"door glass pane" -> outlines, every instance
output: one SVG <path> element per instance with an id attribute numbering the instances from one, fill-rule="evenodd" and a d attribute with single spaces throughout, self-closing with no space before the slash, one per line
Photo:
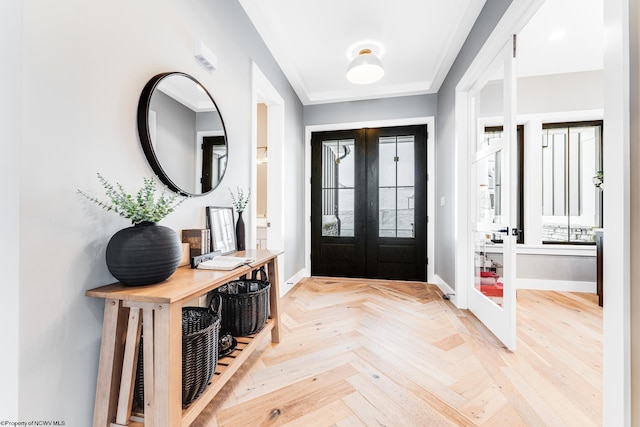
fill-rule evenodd
<path id="1" fill-rule="evenodd" d="M 340 227 L 340 236 L 349 237 L 354 237 L 354 197 L 355 193 L 353 188 L 342 188 L 338 190 L 338 213 L 339 211 L 338 219 Z"/>
<path id="2" fill-rule="evenodd" d="M 396 237 L 397 212 L 396 209 L 396 188 L 379 188 L 379 237 Z"/>
<path id="3" fill-rule="evenodd" d="M 410 238 L 414 237 L 414 187 L 399 187 L 397 193 L 397 204 L 398 208 L 397 213 L 398 218 L 397 227 L 397 237 Z"/>
<path id="4" fill-rule="evenodd" d="M 495 153 L 481 159 L 476 162 L 477 204 L 477 222 L 484 223 L 498 223 L 502 222 L 502 202 L 503 198 L 502 189 L 501 167 L 503 159 L 503 151 L 500 150 Z"/>
<path id="5" fill-rule="evenodd" d="M 414 136 L 408 136 L 406 137 L 398 137 L 397 144 L 397 152 L 398 160 L 397 164 L 398 174 L 398 187 L 414 187 L 414 167 L 415 163 L 414 156 Z"/>
<path id="6" fill-rule="evenodd" d="M 505 280 L 503 276 L 503 248 L 498 243 L 503 241 L 503 234 L 498 232 L 491 232 L 475 231 L 474 268 L 474 288 L 484 295 L 496 304 L 502 307 L 504 284 Z"/>
<path id="7" fill-rule="evenodd" d="M 354 228 L 354 197 L 355 193 L 354 180 L 354 139 L 336 140 L 323 141 L 322 150 L 322 236 L 352 237 Z"/>
<path id="8" fill-rule="evenodd" d="M 475 182 L 475 212 L 473 216 L 481 229 L 470 231 L 474 241 L 474 288 L 496 305 L 502 307 L 504 284 L 504 233 L 496 231 L 500 227 L 493 224 L 501 224 L 510 218 L 504 216 L 508 213 L 507 196 L 503 188 L 502 172 L 505 159 L 503 147 L 512 146 L 504 140 L 505 98 L 504 62 L 500 59 L 490 71 L 486 82 L 474 95 L 473 105 L 476 125 L 476 153 L 483 151 L 473 163 L 473 171 Z"/>
<path id="9" fill-rule="evenodd" d="M 395 161 L 396 153 L 396 149 L 395 138 L 380 138 L 379 141 L 378 151 L 379 163 L 379 176 L 378 180 L 380 188 L 393 188 L 396 184 L 396 165 Z"/>
<path id="10" fill-rule="evenodd" d="M 380 137 L 378 151 L 379 159 L 378 203 L 379 207 L 379 237 L 397 237 L 414 238 L 415 212 L 414 208 L 415 188 L 414 167 L 415 163 L 414 156 L 414 136 L 404 136 Z"/>
<path id="11" fill-rule="evenodd" d="M 502 131 L 484 131 L 485 127 L 490 126 L 499 127 L 503 125 L 504 117 L 504 66 L 502 62 L 494 71 L 490 79 L 474 96 L 474 107 L 479 128 L 478 132 L 481 137 L 476 138 L 476 151 L 488 148 L 502 140 L 503 135 Z"/>

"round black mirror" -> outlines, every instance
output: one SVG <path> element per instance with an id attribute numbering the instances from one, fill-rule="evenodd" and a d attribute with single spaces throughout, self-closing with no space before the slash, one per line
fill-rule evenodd
<path id="1" fill-rule="evenodd" d="M 143 150 L 150 165 L 161 181 L 174 191 L 187 196 L 197 196 L 207 194 L 218 186 L 225 172 L 227 163 L 227 139 L 223 120 L 216 103 L 206 89 L 194 77 L 178 72 L 170 72 L 154 76 L 145 86 L 139 100 L 137 116 L 139 137 Z"/>

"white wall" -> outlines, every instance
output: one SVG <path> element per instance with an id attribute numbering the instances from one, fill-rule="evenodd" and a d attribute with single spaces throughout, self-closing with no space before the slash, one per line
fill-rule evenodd
<path id="1" fill-rule="evenodd" d="M 19 250 L 20 246 L 19 231 L 20 218 L 19 177 L 20 143 L 20 53 L 22 26 L 22 2 L 18 0 L 6 0 L 0 3 L 0 52 L 2 56 L 2 66 L 0 70 L 0 139 L 0 180 L 3 184 L 2 206 L 0 213 L 0 269 L 2 273 L 2 298 L 0 302 L 0 344 L 2 351 L 0 358 L 0 376 L 2 385 L 0 389 L 0 420 L 18 420 L 18 401 L 19 379 L 18 375 L 19 345 L 18 323 L 19 311 Z"/>
<path id="2" fill-rule="evenodd" d="M 205 205 L 230 205 L 228 186 L 249 188 L 251 154 L 251 59 L 259 65 L 286 102 L 285 162 L 294 166 L 285 171 L 286 190 L 285 211 L 287 218 L 300 218 L 287 223 L 291 234 L 303 236 L 302 137 L 302 105 L 237 2 L 225 0 L 194 0 L 187 2 L 159 0 L 85 2 L 81 0 L 44 1 L 34 0 L 23 4 L 22 98 L 22 151 L 19 171 L 10 169 L 8 182 L 20 182 L 20 419 L 64 420 L 68 426 L 89 426 L 92 416 L 104 301 L 84 297 L 85 290 L 113 281 L 104 262 L 105 245 L 114 232 L 129 225 L 126 220 L 96 207 L 76 194 L 78 187 L 97 195 L 103 195 L 95 176 L 97 171 L 133 190 L 142 184 L 142 177 L 153 174 L 145 159 L 136 133 L 136 109 L 139 95 L 146 82 L 158 72 L 181 71 L 195 76 L 213 95 L 225 121 L 229 143 L 229 168 L 219 188 L 211 195 L 190 199 L 161 223 L 175 229 L 204 227 Z M 285 241 L 286 278 L 303 268 L 303 242 L 291 237 Z M 218 57 L 219 69 L 211 75 L 193 59 L 194 41 L 202 40 Z M 247 232 L 253 228 L 248 218 Z M 12 106 L 18 105 L 14 96 Z"/>
<path id="3" fill-rule="evenodd" d="M 518 115 L 602 109 L 604 103 L 603 70 L 598 70 L 542 76 L 518 78 L 518 98 L 517 111 Z"/>

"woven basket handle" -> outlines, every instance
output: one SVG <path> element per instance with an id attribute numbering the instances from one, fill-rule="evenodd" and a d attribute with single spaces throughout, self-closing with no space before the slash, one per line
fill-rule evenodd
<path id="1" fill-rule="evenodd" d="M 252 280 L 256 280 L 268 281 L 268 277 L 264 266 L 263 266 L 256 270 L 253 270 L 252 273 Z M 259 272 L 260 274 L 260 279 L 257 278 L 258 274 Z"/>
<path id="2" fill-rule="evenodd" d="M 222 297 L 219 293 L 215 292 L 210 292 L 209 294 L 211 295 L 211 299 L 208 305 L 209 310 L 215 314 L 219 318 L 221 318 L 222 301 Z"/>

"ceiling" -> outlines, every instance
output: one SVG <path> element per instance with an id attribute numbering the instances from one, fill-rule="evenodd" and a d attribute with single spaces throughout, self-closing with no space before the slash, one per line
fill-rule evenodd
<path id="1" fill-rule="evenodd" d="M 304 105 L 420 94 L 437 93 L 484 4 L 486 0 L 326 0 L 322 1 L 302 0 L 238 0 L 251 20 Z M 520 76 L 527 76 L 602 69 L 602 0 L 547 0 L 536 15 L 518 36 L 518 68 Z M 381 58 L 385 68 L 385 76 L 379 81 L 369 85 L 355 85 L 346 80 L 345 75 L 348 64 L 361 48 L 369 48 Z M 549 36 L 564 31 L 563 36 L 549 41 Z"/>
<path id="2" fill-rule="evenodd" d="M 518 34 L 518 56 L 517 61 L 518 75 L 522 77 L 529 76 L 544 75 L 596 70 L 603 70 L 603 36 L 604 32 L 603 11 L 603 0 L 546 0 L 534 16 Z"/>
<path id="3" fill-rule="evenodd" d="M 178 102 L 195 112 L 205 112 L 216 111 L 215 106 L 209 94 L 205 91 L 203 87 L 198 84 L 191 79 L 178 74 L 165 77 L 158 85 L 157 89 L 164 93 Z"/>

